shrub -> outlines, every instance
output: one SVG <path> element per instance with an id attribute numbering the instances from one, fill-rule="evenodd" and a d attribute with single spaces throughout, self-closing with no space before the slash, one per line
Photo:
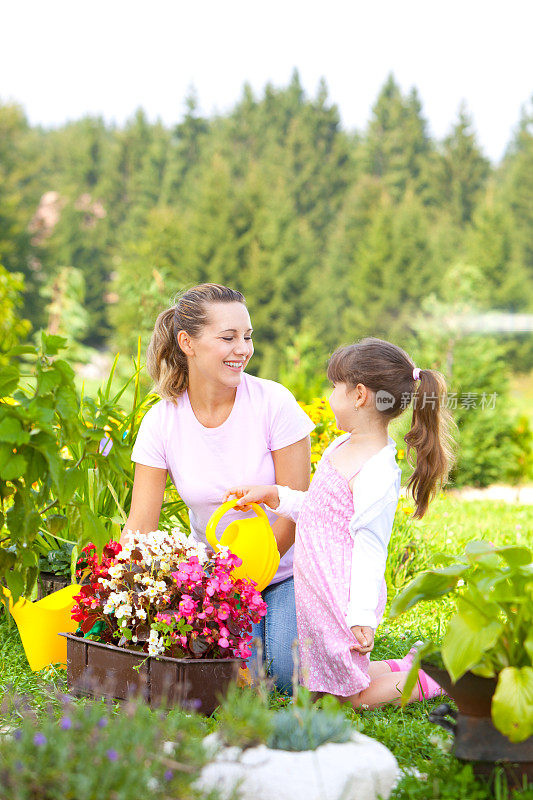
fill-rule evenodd
<path id="1" fill-rule="evenodd" d="M 195 796 L 190 788 L 207 758 L 201 740 L 205 725 L 200 718 L 175 709 L 169 712 L 153 711 L 142 702 L 129 701 L 115 713 L 110 706 L 98 701 L 87 703 L 75 702 L 64 695 L 39 718 L 18 699 L 14 700 L 17 718 L 8 734 L 0 735 L 0 781 L 2 800 L 56 800 L 60 798 L 74 798 L 78 800 L 100 800 L 106 798 L 121 800 L 144 797 L 186 800 Z"/>

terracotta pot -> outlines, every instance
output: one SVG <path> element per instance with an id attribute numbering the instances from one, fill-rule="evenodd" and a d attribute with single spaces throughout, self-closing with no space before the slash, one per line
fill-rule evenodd
<path id="1" fill-rule="evenodd" d="M 533 780 L 533 736 L 520 743 L 513 743 L 493 726 L 491 715 L 491 702 L 497 683 L 497 678 L 484 678 L 468 672 L 454 684 L 445 670 L 423 662 L 422 667 L 445 691 L 456 702 L 458 709 L 457 713 L 445 704 L 439 706 L 430 713 L 429 720 L 454 733 L 454 751 L 457 758 L 467 762 L 473 762 L 474 772 L 479 775 L 492 775 L 496 763 L 502 763 L 510 783 L 517 788 L 521 788 L 523 775 L 527 776 L 529 781 Z"/>
<path id="2" fill-rule="evenodd" d="M 61 576 L 51 572 L 41 572 L 39 575 L 37 585 L 37 601 L 71 584 L 70 576 Z"/>
<path id="3" fill-rule="evenodd" d="M 219 704 L 221 696 L 225 695 L 230 683 L 237 680 L 241 658 L 213 659 L 181 659 L 149 656 L 135 651 L 78 637 L 72 634 L 61 633 L 67 640 L 67 686 L 72 693 L 78 695 L 105 697 L 125 700 L 135 695 L 142 695 L 152 707 L 167 705 L 185 705 L 209 716 Z"/>

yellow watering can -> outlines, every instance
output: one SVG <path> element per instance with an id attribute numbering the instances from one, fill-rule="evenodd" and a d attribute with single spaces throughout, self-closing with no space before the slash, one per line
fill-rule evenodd
<path id="1" fill-rule="evenodd" d="M 2 587 L 4 593 L 8 598 L 9 609 L 18 627 L 22 643 L 32 671 L 37 671 L 51 664 L 58 663 L 66 665 L 67 657 L 67 640 L 58 636 L 60 632 L 75 632 L 79 623 L 71 619 L 71 612 L 75 602 L 73 598 L 82 588 L 74 583 L 35 602 L 31 602 L 22 597 L 15 604 L 8 589 Z"/>
<path id="2" fill-rule="evenodd" d="M 278 569 L 280 558 L 275 537 L 264 509 L 256 503 L 250 504 L 258 516 L 231 522 L 224 531 L 219 541 L 216 536 L 216 527 L 223 515 L 237 504 L 238 498 L 222 504 L 213 514 L 206 527 L 206 538 L 215 551 L 219 550 L 220 546 L 227 546 L 232 553 L 242 559 L 242 566 L 234 569 L 232 573 L 233 577 L 243 579 L 247 578 L 256 582 L 258 591 L 262 591 L 270 582 Z"/>

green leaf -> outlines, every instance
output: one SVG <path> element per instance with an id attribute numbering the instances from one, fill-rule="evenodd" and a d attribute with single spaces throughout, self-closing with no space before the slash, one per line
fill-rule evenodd
<path id="1" fill-rule="evenodd" d="M 17 345 L 6 352 L 5 355 L 9 358 L 16 356 L 22 355 L 29 354 L 37 355 L 37 350 L 34 346 L 30 345 Z"/>
<path id="2" fill-rule="evenodd" d="M 465 554 L 471 563 L 481 565 L 486 568 L 493 570 L 500 570 L 500 561 L 495 551 L 495 547 L 488 542 L 481 540 L 474 540 L 466 545 L 465 550 Z"/>
<path id="3" fill-rule="evenodd" d="M 459 610 L 450 620 L 441 648 L 442 658 L 451 678 L 454 683 L 468 670 L 480 663 L 486 651 L 494 646 L 503 629 L 502 624 L 497 620 L 488 620 L 478 610 L 468 607 L 464 602 L 458 604 Z"/>
<path id="4" fill-rule="evenodd" d="M 0 464 L 0 477 L 4 480 L 13 480 L 24 476 L 26 470 L 27 462 L 25 458 L 20 454 L 13 454 L 1 463 Z"/>
<path id="5" fill-rule="evenodd" d="M 532 563 L 532 554 L 530 549 L 524 546 L 508 546 L 499 548 L 496 550 L 507 562 L 513 568 L 525 566 Z"/>
<path id="6" fill-rule="evenodd" d="M 67 520 L 65 516 L 60 514 L 52 514 L 44 520 L 47 530 L 53 535 L 57 534 L 64 528 L 67 523 Z"/>
<path id="7" fill-rule="evenodd" d="M 0 397 L 5 397 L 11 394 L 16 388 L 19 381 L 19 375 L 20 375 L 18 367 L 13 365 L 3 366 L 0 372 Z"/>
<path id="8" fill-rule="evenodd" d="M 53 335 L 47 334 L 43 331 L 41 334 L 41 341 L 44 354 L 49 356 L 56 355 L 60 349 L 64 349 L 67 344 L 67 339 L 58 335 Z"/>
<path id="9" fill-rule="evenodd" d="M 529 657 L 531 663 L 533 666 L 533 626 L 529 630 L 526 640 L 524 642 L 524 647 Z"/>
<path id="10" fill-rule="evenodd" d="M 25 585 L 24 579 L 21 573 L 13 570 L 7 573 L 5 577 L 6 582 L 11 594 L 14 603 L 20 598 L 24 591 Z"/>
<path id="11" fill-rule="evenodd" d="M 14 417 L 6 417 L 0 424 L 0 441 L 11 443 L 15 445 L 19 445 L 28 443 L 30 438 L 28 432 L 24 430 L 19 420 Z"/>
<path id="12" fill-rule="evenodd" d="M 522 742 L 533 734 L 533 667 L 526 666 L 521 668 L 513 667 L 507 667 L 500 672 L 496 689 L 492 702 L 492 719 L 495 727 L 513 742 Z"/>
<path id="13" fill-rule="evenodd" d="M 109 538 L 105 525 L 91 509 L 85 505 L 81 505 L 79 509 L 82 531 L 81 539 L 77 544 L 84 544 L 92 541 L 97 546 L 97 551 L 101 554 L 102 548 L 107 542 Z"/>
<path id="14" fill-rule="evenodd" d="M 392 618 L 404 612 L 423 600 L 433 600 L 445 595 L 456 587 L 457 582 L 470 568 L 466 565 L 452 565 L 450 566 L 426 571 L 417 576 L 394 598 L 390 613 Z"/>

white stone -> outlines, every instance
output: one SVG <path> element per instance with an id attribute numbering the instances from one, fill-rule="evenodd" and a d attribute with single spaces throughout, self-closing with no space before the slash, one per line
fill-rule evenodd
<path id="1" fill-rule="evenodd" d="M 203 770 L 196 786 L 205 792 L 217 788 L 223 800 L 229 799 L 236 788 L 239 797 L 256 800 L 373 800 L 378 797 L 384 800 L 388 798 L 400 775 L 396 759 L 384 745 L 362 734 L 354 732 L 350 741 L 342 744 L 327 743 L 312 751 L 295 752 L 270 749 L 263 745 L 243 751 L 236 747 L 224 748 L 217 753 L 217 735 L 213 734 L 204 740 L 204 744 L 211 750 L 213 759 Z"/>

